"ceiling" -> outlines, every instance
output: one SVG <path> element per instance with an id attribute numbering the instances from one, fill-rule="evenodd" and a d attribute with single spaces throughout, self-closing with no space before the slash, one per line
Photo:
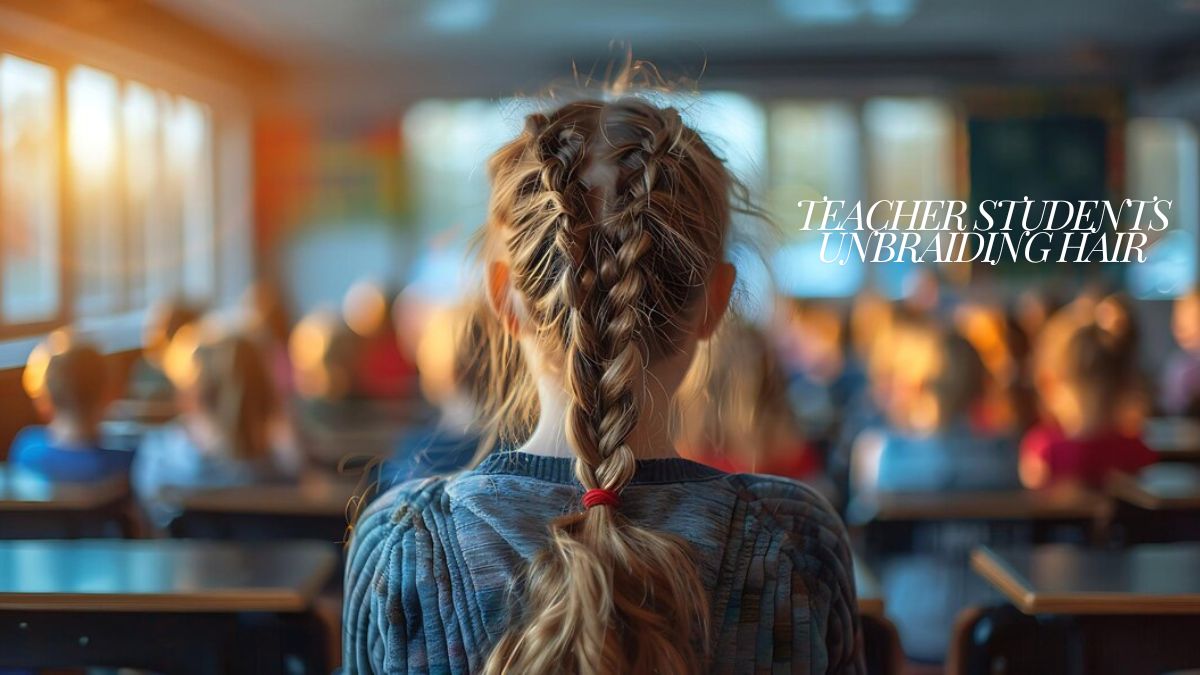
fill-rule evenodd
<path id="1" fill-rule="evenodd" d="M 546 90 L 547 83 L 572 86 L 591 74 L 605 81 L 605 69 L 620 61 L 626 50 L 661 67 L 673 82 L 682 77 L 708 88 L 727 86 L 762 95 L 785 94 L 800 87 L 807 93 L 935 90 L 952 82 L 1073 84 L 1088 83 L 1161 86 L 1200 74 L 1200 0 L 677 0 L 164 0 L 149 0 L 162 9 L 282 68 L 277 95 L 289 105 L 355 111 L 387 108 L 423 96 L 499 96 Z"/>
<path id="2" fill-rule="evenodd" d="M 530 59 L 599 57 L 610 54 L 613 41 L 631 44 L 635 50 L 699 60 L 706 56 L 881 54 L 910 55 L 963 51 L 1003 54 L 1102 47 L 1129 51 L 1200 42 L 1200 0 L 735 0 L 589 1 L 571 0 L 156 0 L 160 5 L 262 55 L 286 64 L 336 64 L 409 65 L 488 58 L 512 63 Z"/>

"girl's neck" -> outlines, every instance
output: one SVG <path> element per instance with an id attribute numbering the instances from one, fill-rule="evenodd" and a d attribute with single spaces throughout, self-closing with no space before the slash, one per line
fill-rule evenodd
<path id="1" fill-rule="evenodd" d="M 520 447 L 520 451 L 543 456 L 573 458 L 575 455 L 567 438 L 565 425 L 567 402 L 567 397 L 560 384 L 545 377 L 538 379 L 539 411 L 539 420 L 529 439 Z M 643 400 L 640 421 L 625 441 L 638 459 L 667 458 L 678 457 L 669 426 L 669 401 L 649 396 Z"/>

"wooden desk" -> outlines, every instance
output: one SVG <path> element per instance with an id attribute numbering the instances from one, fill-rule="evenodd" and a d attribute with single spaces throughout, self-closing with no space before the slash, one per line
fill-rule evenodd
<path id="1" fill-rule="evenodd" d="M 91 511 L 108 505 L 129 495 L 128 481 L 122 477 L 99 482 L 81 483 L 71 483 L 50 481 L 40 476 L 13 467 L 3 466 L 0 470 L 0 511 L 16 511 L 20 512 L 35 511 Z"/>
<path id="2" fill-rule="evenodd" d="M 80 483 L 50 481 L 39 475 L 12 467 L 0 465 L 0 538 L 57 538 L 117 534 L 130 537 L 136 528 L 129 507 L 130 492 L 128 482 L 123 476 L 104 481 Z"/>
<path id="3" fill-rule="evenodd" d="M 291 672 L 298 663 L 303 672 L 329 672 L 324 629 L 311 609 L 313 598 L 335 566 L 336 554 L 318 542 L 283 542 L 247 544 L 161 540 L 119 541 L 0 541 L 0 645 L 0 667 L 131 667 L 166 672 L 202 673 L 233 672 Z"/>
<path id="4" fill-rule="evenodd" d="M 357 488 L 357 483 L 327 478 L 302 481 L 299 485 L 263 485 L 205 490 L 180 493 L 178 497 L 183 508 L 182 514 L 172 522 L 169 528 L 172 536 L 178 538 L 253 541 L 291 539 L 312 539 L 327 542 L 334 551 L 343 544 L 354 505 L 352 501 Z"/>
<path id="5" fill-rule="evenodd" d="M 1111 477 L 1108 486 L 1109 493 L 1116 498 L 1143 509 L 1153 511 L 1200 509 L 1200 469 L 1190 465 L 1165 463 L 1147 467 L 1139 475 L 1117 474 Z"/>
<path id="6" fill-rule="evenodd" d="M 347 506 L 354 494 L 356 486 L 353 482 L 322 478 L 306 480 L 296 485 L 260 485 L 192 491 L 179 495 L 185 511 L 201 511 L 211 513 L 237 513 L 271 515 L 330 516 L 344 517 L 347 511 Z"/>
<path id="7" fill-rule="evenodd" d="M 878 495 L 875 499 L 876 510 L 872 520 L 879 521 L 1010 520 L 1090 520 L 1102 514 L 1107 502 L 1102 495 L 1077 488 L 1056 489 L 1046 490 L 1027 490 L 951 493 L 942 492 L 920 493 L 887 493 Z"/>
<path id="8" fill-rule="evenodd" d="M 948 553 L 946 546 L 951 545 L 964 562 L 972 544 L 999 543 L 1007 545 L 1065 541 L 1086 541 L 1094 537 L 1099 525 L 1106 521 L 1111 505 L 1106 497 L 1091 491 L 1064 486 L 1056 489 L 1039 491 L 1019 490 L 1014 491 L 881 493 L 853 503 L 847 518 L 850 524 L 861 529 L 865 551 L 872 560 L 907 552 Z M 943 538 L 946 544 L 930 544 Z"/>
<path id="9" fill-rule="evenodd" d="M 1188 418 L 1176 417 L 1159 417 L 1146 420 L 1143 427 L 1143 441 L 1152 449 L 1159 453 L 1162 461 L 1178 461 L 1195 462 L 1200 461 L 1200 422 Z"/>
<path id="10" fill-rule="evenodd" d="M 72 541 L 0 541 L 0 610 L 24 610 L 220 612 L 303 612 L 335 566 L 336 555 L 325 546 L 314 542 L 275 542 L 258 545 L 172 540 L 80 540 Z"/>
<path id="11" fill-rule="evenodd" d="M 1081 672 L 1090 675 L 1148 675 L 1196 665 L 1195 635 L 1200 631 L 1200 544 L 1168 544 L 1138 546 L 1123 550 L 1089 550 L 1060 545 L 1013 550 L 975 549 L 970 565 L 1013 603 L 975 609 L 959 623 L 949 674 L 998 672 L 1046 675 Z"/>
<path id="12" fill-rule="evenodd" d="M 1111 476 L 1106 488 L 1117 502 L 1109 537 L 1115 542 L 1123 545 L 1185 541 L 1200 541 L 1200 466 L 1175 462 L 1165 462 L 1146 467 L 1136 476 L 1121 474 Z"/>
<path id="13" fill-rule="evenodd" d="M 1140 546 L 1124 550 L 1088 550 L 1062 545 L 1051 545 L 1016 551 L 997 551 L 987 547 L 978 547 L 972 554 L 971 567 L 1005 595 L 1018 609 L 1027 614 L 1200 614 L 1200 544 L 1164 544 Z"/>

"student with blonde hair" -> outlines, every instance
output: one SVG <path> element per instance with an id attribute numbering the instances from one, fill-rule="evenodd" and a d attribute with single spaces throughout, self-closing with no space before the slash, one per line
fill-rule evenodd
<path id="1" fill-rule="evenodd" d="M 678 395 L 679 420 L 678 443 L 685 456 L 727 471 L 764 473 L 805 480 L 819 478 L 821 466 L 820 459 L 806 441 L 799 421 L 789 402 L 786 377 L 768 339 L 761 330 L 745 321 L 729 319 L 708 346 L 697 355 Z"/>
<path id="2" fill-rule="evenodd" d="M 888 428 L 864 434 L 855 445 L 856 493 L 1009 489 L 1018 488 L 1016 438 L 993 430 L 980 422 L 986 417 L 978 412 L 985 403 L 990 374 L 976 348 L 957 330 L 929 325 L 910 334 L 907 340 L 897 346 L 897 368 L 905 374 L 887 405 Z"/>
<path id="3" fill-rule="evenodd" d="M 100 426 L 112 397 L 110 372 L 103 355 L 91 344 L 64 330 L 56 330 L 38 345 L 29 356 L 22 380 L 25 389 L 40 414 L 49 424 L 25 427 L 15 437 L 9 453 L 9 464 L 33 471 L 53 480 L 72 481 L 92 481 L 127 475 L 133 453 L 102 447 Z"/>
<path id="4" fill-rule="evenodd" d="M 300 463 L 281 413 L 275 388 L 265 359 L 254 340 L 234 330 L 226 329 L 210 320 L 181 330 L 173 339 L 164 358 L 165 369 L 176 388 L 180 415 L 175 422 L 147 434 L 138 450 L 133 469 L 133 487 L 155 525 L 166 526 L 179 512 L 173 496 L 175 490 L 232 486 L 292 479 L 298 472 Z"/>
<path id="5" fill-rule="evenodd" d="M 516 347 L 525 358 L 531 386 L 516 388 L 498 419 L 520 439 L 517 449 L 495 452 L 475 468 L 451 478 L 410 481 L 381 496 L 358 523 L 347 566 L 343 665 L 349 673 L 387 672 L 577 673 L 581 675 L 722 672 L 858 673 L 863 671 L 851 558 L 844 526 L 823 498 L 796 481 L 750 474 L 729 474 L 677 457 L 669 426 L 672 401 L 700 342 L 716 331 L 728 303 L 736 270 L 724 260 L 735 185 L 721 160 L 675 110 L 626 97 L 612 102 L 581 100 L 527 118 L 526 129 L 491 158 L 492 194 L 483 250 L 489 296 L 503 332 L 492 340 L 501 350 Z"/>
<path id="6" fill-rule="evenodd" d="M 1021 442 L 1020 468 L 1022 481 L 1027 487 L 1038 488 L 1057 483 L 1077 483 L 1093 487 L 1102 487 L 1110 473 L 1116 471 L 1132 473 L 1155 461 L 1157 456 L 1140 438 L 1140 426 L 1146 402 L 1132 361 L 1136 344 L 1130 334 L 1093 310 L 1102 304 L 1065 310 L 1071 312 L 1052 321 L 1056 331 L 1044 335 L 1040 349 L 1042 366 L 1037 384 L 1046 419 L 1029 430 Z"/>
<path id="7" fill-rule="evenodd" d="M 487 428 L 485 411 L 510 388 L 523 369 L 520 363 L 506 362 L 503 368 L 494 371 L 488 353 L 489 325 L 496 320 L 483 298 L 466 300 L 454 306 L 433 309 L 426 321 L 416 352 L 420 388 L 426 400 L 438 408 L 438 416 L 435 423 L 409 432 L 400 438 L 393 456 L 383 465 L 380 489 L 413 478 L 451 473 L 471 466 L 492 448 L 495 440 Z"/>

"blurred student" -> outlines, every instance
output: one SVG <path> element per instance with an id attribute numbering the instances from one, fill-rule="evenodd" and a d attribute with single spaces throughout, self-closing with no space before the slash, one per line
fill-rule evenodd
<path id="1" fill-rule="evenodd" d="M 163 357 L 170 342 L 181 328 L 200 320 L 204 312 L 201 308 L 181 298 L 175 298 L 155 303 L 148 313 L 143 335 L 141 356 L 131 370 L 127 393 L 130 400 L 148 404 L 166 404 L 168 409 L 174 398 L 174 388 L 163 369 Z"/>
<path id="2" fill-rule="evenodd" d="M 993 432 L 979 421 L 988 417 L 979 410 L 986 405 L 988 374 L 981 357 L 969 341 L 953 329 L 932 328 L 902 344 L 896 353 L 897 369 L 903 369 L 908 386 L 895 392 L 889 402 L 888 415 L 891 425 L 886 429 L 864 435 L 855 448 L 856 482 L 860 492 L 949 491 L 1019 488 L 1015 437 Z"/>
<path id="3" fill-rule="evenodd" d="M 856 373 L 856 378 L 850 381 L 854 385 L 845 392 L 844 404 L 837 408 L 839 417 L 833 442 L 826 456 L 826 473 L 841 494 L 850 495 L 850 478 L 853 447 L 856 440 L 865 431 L 886 425 L 883 409 L 886 388 L 885 384 L 890 378 L 887 371 L 889 348 L 894 336 L 901 333 L 913 315 L 898 305 L 890 302 L 871 289 L 866 289 L 856 295 L 849 309 L 846 359 L 848 372 Z"/>
<path id="4" fill-rule="evenodd" d="M 811 481 L 820 476 L 821 464 L 813 449 L 806 443 L 799 421 L 789 403 L 786 379 L 772 348 L 763 332 L 747 322 L 731 318 L 697 355 L 677 397 L 680 412 L 678 442 L 683 455 L 730 473 L 750 472 L 775 475 Z"/>
<path id="5" fill-rule="evenodd" d="M 1168 414 L 1200 418 L 1200 290 L 1193 290 L 1175 299 L 1172 318 L 1172 331 L 1179 349 L 1168 360 L 1162 372 L 1160 389 L 1161 393 L 1160 407 Z"/>
<path id="6" fill-rule="evenodd" d="M 96 348 L 63 330 L 56 330 L 34 349 L 29 358 L 22 379 L 24 387 L 39 413 L 49 424 L 25 427 L 17 434 L 9 451 L 9 464 L 30 470 L 53 480 L 77 482 L 95 481 L 128 475 L 133 453 L 102 447 L 100 426 L 111 398 L 111 379 L 105 359 Z"/>
<path id="7" fill-rule="evenodd" d="M 275 282 L 259 279 L 248 288 L 241 299 L 246 318 L 246 334 L 256 340 L 266 360 L 277 389 L 285 404 L 294 391 L 294 374 L 288 351 L 288 342 L 291 331 L 292 316 L 282 289 Z"/>
<path id="8" fill-rule="evenodd" d="M 190 326 L 180 331 L 168 348 L 164 361 L 167 372 L 177 389 L 180 415 L 172 424 L 150 431 L 142 441 L 133 468 L 133 486 L 153 522 L 161 528 L 179 514 L 175 493 L 180 490 L 223 487 L 290 480 L 299 474 L 299 461 L 280 410 L 274 385 L 264 358 L 254 341 L 242 334 L 207 323 Z"/>
<path id="9" fill-rule="evenodd" d="M 1004 311 L 989 304 L 964 303 L 956 310 L 953 323 L 954 329 L 974 350 L 982 367 L 983 390 L 973 412 L 972 422 L 982 431 L 1000 434 L 1023 431 L 1035 420 L 1036 410 L 1032 391 L 1022 391 L 1020 350 L 1024 349 L 1023 337 Z"/>
<path id="10" fill-rule="evenodd" d="M 849 398 L 865 386 L 865 377 L 855 361 L 847 358 L 844 320 L 837 308 L 827 302 L 796 299 L 786 299 L 778 304 L 776 325 L 770 331 L 781 358 L 773 359 L 787 373 L 788 397 L 806 432 L 820 442 L 828 441 L 836 422 L 837 412 L 848 404 Z"/>
<path id="11" fill-rule="evenodd" d="M 994 414 L 985 411 L 989 404 L 990 373 L 972 343 L 955 329 L 922 323 L 908 328 L 896 343 L 891 368 L 894 380 L 887 403 L 888 426 L 862 434 L 854 450 L 856 493 L 850 508 L 857 518 L 869 518 L 874 496 L 887 493 L 1006 490 L 1019 488 L 1017 438 L 990 429 Z M 915 551 L 886 559 L 880 574 L 891 617 L 895 620 L 906 655 L 917 661 L 938 662 L 944 657 L 955 615 L 969 602 L 966 564 L 943 544 L 921 547 L 921 542 L 969 541 L 974 532 L 957 530 L 952 524 L 937 523 L 918 527 L 914 532 Z"/>
<path id="12" fill-rule="evenodd" d="M 1064 481 L 1100 488 L 1111 471 L 1134 472 L 1156 460 L 1156 455 L 1140 440 L 1140 422 L 1145 403 L 1132 362 L 1134 345 L 1118 324 L 1109 322 L 1107 329 L 1097 322 L 1093 304 L 1061 318 L 1062 324 L 1049 325 L 1037 387 L 1048 419 L 1028 431 L 1021 443 L 1021 479 L 1027 487 L 1036 488 Z"/>
<path id="13" fill-rule="evenodd" d="M 613 102 L 579 101 L 527 118 L 525 130 L 489 162 L 493 188 L 483 250 L 489 298 L 503 330 L 491 340 L 519 345 L 535 386 L 513 389 L 514 398 L 535 402 L 536 418 L 500 416 L 501 425 L 533 430 L 517 450 L 494 452 L 477 467 L 453 477 L 411 481 L 381 496 L 358 523 L 347 564 L 344 667 L 348 673 L 419 672 L 672 674 L 763 670 L 834 674 L 863 672 L 851 557 L 844 527 L 826 502 L 810 489 L 790 479 L 724 472 L 677 457 L 670 427 L 672 401 L 700 342 L 713 334 L 726 310 L 736 271 L 724 258 L 735 186 L 725 167 L 676 111 L 629 98 Z"/>
<path id="14" fill-rule="evenodd" d="M 304 316 L 292 330 L 288 343 L 289 358 L 293 368 L 295 388 L 300 397 L 312 403 L 336 403 L 351 397 L 356 376 L 359 338 L 348 328 L 336 313 L 318 308 Z"/>
<path id="15" fill-rule="evenodd" d="M 451 473 L 468 467 L 487 447 L 483 409 L 493 380 L 489 375 L 486 354 L 487 326 L 490 310 L 481 301 L 462 304 L 457 307 L 431 310 L 417 348 L 417 366 L 421 390 L 427 400 L 438 409 L 438 419 L 432 426 L 411 431 L 401 438 L 393 456 L 383 467 L 381 488 L 415 478 Z"/>
<path id="16" fill-rule="evenodd" d="M 406 398 L 414 392 L 415 367 L 402 348 L 395 321 L 395 304 L 397 296 L 389 297 L 381 286 L 369 281 L 360 281 L 351 286 L 343 299 L 343 317 L 346 324 L 360 339 L 354 390 L 357 395 L 371 399 L 387 399 Z"/>

